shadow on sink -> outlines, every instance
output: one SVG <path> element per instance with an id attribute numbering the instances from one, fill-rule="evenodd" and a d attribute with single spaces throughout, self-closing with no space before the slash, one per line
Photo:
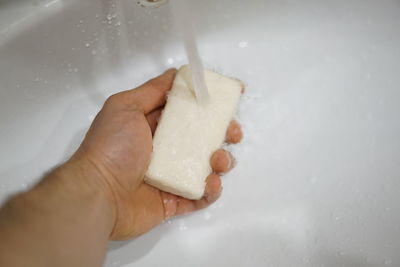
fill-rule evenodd
<path id="1" fill-rule="evenodd" d="M 25 162 L 21 162 L 19 165 L 11 167 L 0 174 L 0 178 L 4 178 L 2 185 L 7 195 L 0 194 L 0 204 L 9 195 L 26 189 L 32 186 L 48 172 L 64 162 L 76 151 L 82 141 L 89 126 L 89 119 L 86 125 L 81 125 L 79 130 L 74 131 L 70 126 L 71 122 L 81 115 L 82 110 L 77 109 L 79 105 L 79 100 L 77 105 L 72 105 L 68 108 L 65 111 L 61 117 L 52 128 L 52 130 L 41 146 L 38 153 Z M 20 147 L 19 153 L 24 153 L 24 147 Z M 18 154 L 18 148 L 16 148 L 17 152 Z"/>
<path id="2" fill-rule="evenodd" d="M 108 246 L 108 251 L 105 266 L 121 266 L 132 263 L 136 262 L 149 253 L 167 231 L 165 225 L 160 225 L 154 229 L 150 232 L 139 237 L 133 240 L 116 242 L 110 242 Z"/>
<path id="3" fill-rule="evenodd" d="M 295 232 L 304 230 L 301 222 L 293 221 L 299 223 L 292 225 L 283 223 L 275 224 L 282 220 L 275 218 L 275 214 L 271 215 L 272 221 L 263 221 L 261 214 L 253 218 L 245 214 L 241 215 L 242 220 L 233 227 L 229 227 L 233 218 L 228 217 L 205 221 L 200 213 L 186 216 L 189 221 L 188 226 L 185 230 L 180 229 L 182 217 L 174 219 L 171 224 L 163 224 L 152 231 L 134 240 L 122 242 L 110 242 L 105 266 L 146 266 L 151 262 L 155 262 L 151 255 L 157 255 L 158 262 L 162 263 L 167 262 L 172 266 L 184 262 L 191 266 L 226 266 L 228 256 L 230 262 L 242 263 L 236 266 L 294 266 L 303 267 L 316 266 L 335 267 L 339 266 L 348 267 L 375 267 L 380 265 L 368 261 L 365 255 L 348 251 L 339 252 L 335 249 L 316 247 L 311 243 L 315 239 L 310 237 L 310 233 L 304 231 L 304 239 Z M 163 244 L 168 241 L 162 240 L 164 235 L 170 239 L 174 239 L 173 234 L 180 240 L 178 246 L 175 240 L 170 240 L 176 246 L 166 248 L 165 245 L 156 246 L 161 239 Z M 297 218 L 296 214 L 285 214 L 293 219 Z M 172 259 L 171 255 L 178 255 Z M 292 226 L 299 229 L 291 229 Z M 289 209 L 290 213 L 294 211 Z"/>

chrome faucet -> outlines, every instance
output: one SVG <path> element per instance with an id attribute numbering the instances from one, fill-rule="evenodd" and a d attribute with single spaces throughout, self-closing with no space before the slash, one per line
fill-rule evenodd
<path id="1" fill-rule="evenodd" d="M 144 7 L 158 7 L 165 3 L 166 2 L 168 1 L 166 0 L 138 0 L 138 4 Z"/>

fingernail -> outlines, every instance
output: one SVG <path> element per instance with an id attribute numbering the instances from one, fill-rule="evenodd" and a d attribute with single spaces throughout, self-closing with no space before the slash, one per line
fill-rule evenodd
<path id="1" fill-rule="evenodd" d="M 220 196 L 223 190 L 223 188 L 221 185 L 220 190 L 217 194 L 211 194 L 205 193 L 204 196 L 207 201 L 207 202 L 212 203 L 216 201 Z"/>
<path id="2" fill-rule="evenodd" d="M 245 92 L 245 89 L 246 87 L 242 82 L 241 93 L 242 94 L 246 93 Z"/>
<path id="3" fill-rule="evenodd" d="M 207 202 L 211 203 L 215 201 L 215 197 L 211 196 L 213 195 L 206 194 L 205 197 L 207 201 Z"/>

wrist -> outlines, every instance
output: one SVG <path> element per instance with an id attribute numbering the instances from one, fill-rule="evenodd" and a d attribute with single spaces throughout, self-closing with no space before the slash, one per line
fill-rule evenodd
<path id="1" fill-rule="evenodd" d="M 12 197 L 0 211 L 0 234 L 1 238 L 0 249 L 6 251 L 1 255 L 8 255 L 0 260 L 0 262 L 6 262 L 8 266 L 17 263 L 22 266 L 34 265 L 39 266 L 100 266 L 107 248 L 106 244 L 109 239 L 115 223 L 112 201 L 112 197 L 109 196 L 100 176 L 90 165 L 83 160 L 72 159 L 54 170 L 42 180 L 39 184 L 29 191 Z M 16 251 L 23 252 L 23 258 Z M 71 258 L 67 255 L 76 255 Z"/>
<path id="2" fill-rule="evenodd" d="M 94 164 L 84 157 L 74 157 L 56 169 L 41 181 L 39 185 L 32 191 L 47 191 L 42 195 L 48 195 L 54 192 L 62 198 L 64 196 L 68 197 L 71 202 L 71 209 L 73 206 L 75 201 L 79 203 L 93 207 L 90 215 L 98 217 L 101 222 L 104 222 L 104 230 L 108 231 L 108 235 L 111 233 L 115 224 L 116 213 L 114 196 L 106 180 Z"/>

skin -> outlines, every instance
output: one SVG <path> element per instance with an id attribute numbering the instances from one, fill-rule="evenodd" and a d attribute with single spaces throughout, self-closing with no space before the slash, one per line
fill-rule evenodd
<path id="1" fill-rule="evenodd" d="M 152 149 L 152 137 L 176 73 L 176 69 L 170 69 L 160 76 L 151 80 L 134 90 L 129 90 L 113 95 L 107 100 L 90 127 L 82 144 L 70 160 L 60 166 L 45 177 L 32 189 L 11 198 L 0 210 L 0 266 L 101 266 L 106 252 L 107 240 L 122 240 L 136 237 L 147 232 L 167 219 L 207 207 L 218 199 L 222 190 L 220 175 L 234 168 L 235 161 L 230 153 L 222 149 L 215 152 L 209 161 L 214 172 L 208 176 L 204 197 L 199 200 L 189 200 L 157 189 L 145 183 L 143 179 L 148 166 Z M 239 124 L 233 121 L 228 128 L 226 140 L 229 144 L 241 142 L 242 134 Z"/>

